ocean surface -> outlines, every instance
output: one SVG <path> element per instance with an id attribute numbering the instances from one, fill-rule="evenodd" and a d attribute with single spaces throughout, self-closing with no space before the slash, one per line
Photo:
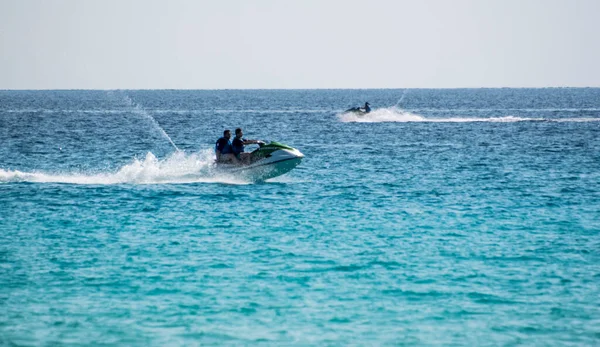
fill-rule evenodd
<path id="1" fill-rule="evenodd" d="M 600 89 L 553 89 L 357 90 L 314 90 L 0 91 L 0 346 L 28 346 L 327 345 L 600 345 Z M 290 173 L 265 182 L 249 182 L 232 175 L 224 176 L 213 171 L 214 144 L 224 130 L 242 127 L 247 138 L 278 141 L 299 149 L 307 157 Z M 342 114 L 345 109 L 361 105 L 368 100 L 374 112 L 364 116 Z"/>

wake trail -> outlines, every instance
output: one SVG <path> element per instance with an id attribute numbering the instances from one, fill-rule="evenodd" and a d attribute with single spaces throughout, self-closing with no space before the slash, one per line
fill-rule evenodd
<path id="1" fill-rule="evenodd" d="M 392 107 L 376 109 L 367 114 L 343 113 L 337 114 L 338 119 L 342 122 L 349 123 L 353 122 L 360 123 L 398 122 L 419 122 L 442 123 L 459 123 L 482 122 L 510 123 L 515 122 L 557 122 L 561 123 L 566 122 L 600 122 L 600 118 L 592 118 L 588 117 L 578 118 L 552 118 L 530 117 L 519 117 L 510 115 L 501 117 L 455 117 L 433 118 L 426 117 L 409 111 L 405 111 L 395 106 Z"/>
<path id="2" fill-rule="evenodd" d="M 234 175 L 229 175 L 222 172 L 216 172 L 213 166 L 214 155 L 211 149 L 196 153 L 188 154 L 181 152 L 175 152 L 166 158 L 161 160 L 157 159 L 152 153 L 148 152 L 145 158 L 141 160 L 135 158 L 130 163 L 123 166 L 115 172 L 87 174 L 83 173 L 57 173 L 35 172 L 23 172 L 16 170 L 6 170 L 0 169 L 0 183 L 26 182 L 43 183 L 59 183 L 89 185 L 141 184 L 167 184 L 190 183 L 211 183 L 244 184 L 250 183 L 239 178 Z"/>

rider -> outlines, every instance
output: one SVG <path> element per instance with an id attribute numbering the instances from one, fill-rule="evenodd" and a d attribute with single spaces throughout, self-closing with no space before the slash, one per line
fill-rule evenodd
<path id="1" fill-rule="evenodd" d="M 239 162 L 233 152 L 232 142 L 230 141 L 231 135 L 230 130 L 224 130 L 223 137 L 219 138 L 215 144 L 216 160 L 219 163 L 233 163 L 237 164 Z"/>
<path id="2" fill-rule="evenodd" d="M 250 164 L 250 153 L 245 153 L 244 150 L 245 145 L 262 143 L 261 141 L 255 140 L 247 140 L 243 139 L 243 132 L 241 128 L 237 128 L 235 131 L 235 137 L 232 143 L 232 147 L 233 153 L 238 160 L 245 164 Z"/>
<path id="3" fill-rule="evenodd" d="M 365 113 L 369 113 L 371 111 L 370 104 L 367 102 L 366 101 L 364 107 Z"/>

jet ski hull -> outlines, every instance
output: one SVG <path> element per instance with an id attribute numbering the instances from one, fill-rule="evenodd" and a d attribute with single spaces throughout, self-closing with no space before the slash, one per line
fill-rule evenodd
<path id="1" fill-rule="evenodd" d="M 251 164 L 247 165 L 217 164 L 217 170 L 239 177 L 246 180 L 255 181 L 263 181 L 286 174 L 300 164 L 304 156 L 301 152 L 293 148 L 285 146 L 287 148 L 269 148 L 268 145 L 258 149 L 251 153 Z"/>
<path id="2" fill-rule="evenodd" d="M 344 114 L 348 114 L 349 113 L 359 115 L 364 115 L 368 113 L 364 110 L 360 108 L 352 108 L 345 111 L 344 110 Z"/>

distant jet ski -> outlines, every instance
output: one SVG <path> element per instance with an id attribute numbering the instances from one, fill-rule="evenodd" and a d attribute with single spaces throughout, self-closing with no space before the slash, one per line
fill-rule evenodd
<path id="1" fill-rule="evenodd" d="M 353 113 L 361 115 L 368 113 L 364 108 L 354 107 L 349 109 L 345 111 L 343 112 L 345 113 Z"/>
<path id="2" fill-rule="evenodd" d="M 288 172 L 300 164 L 304 156 L 300 151 L 292 147 L 276 142 L 271 142 L 267 143 L 261 142 L 258 148 L 250 153 L 250 163 L 241 165 L 232 164 L 216 163 L 216 169 L 227 173 L 231 173 L 253 181 L 262 181 L 282 175 Z"/>
<path id="3" fill-rule="evenodd" d="M 363 115 L 369 113 L 371 110 L 370 105 L 367 101 L 364 106 L 365 107 L 353 107 L 343 112 L 346 113 L 353 113 L 359 115 Z"/>

